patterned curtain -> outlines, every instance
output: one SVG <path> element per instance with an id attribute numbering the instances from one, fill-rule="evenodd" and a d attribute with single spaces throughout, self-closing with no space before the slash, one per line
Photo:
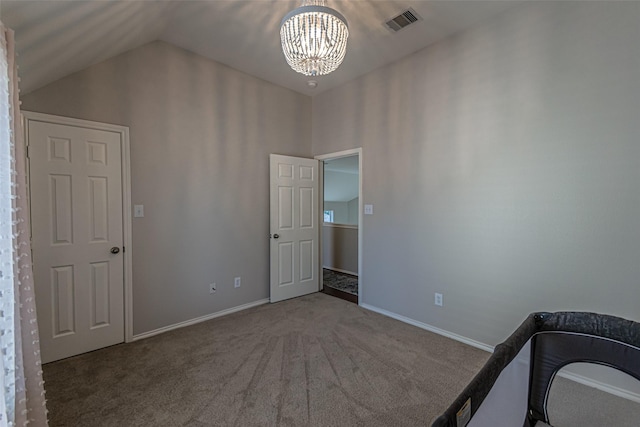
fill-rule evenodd
<path id="1" fill-rule="evenodd" d="M 41 365 L 39 340 L 34 291 L 29 233 L 29 213 L 26 180 L 25 150 L 19 109 L 17 68 L 15 62 L 13 31 L 7 29 L 0 21 L 0 350 L 0 426 L 23 426 L 29 423 L 35 426 L 47 426 L 47 419 Z"/>

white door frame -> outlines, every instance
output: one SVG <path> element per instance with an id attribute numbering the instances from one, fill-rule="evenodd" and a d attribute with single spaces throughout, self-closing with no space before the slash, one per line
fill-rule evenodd
<path id="1" fill-rule="evenodd" d="M 363 179 L 362 175 L 363 171 L 363 151 L 361 147 L 352 149 L 315 156 L 314 158 L 321 161 L 358 155 L 359 159 L 359 177 L 358 228 L 358 305 L 362 305 L 363 301 L 363 271 L 362 267 L 363 253 L 363 196 Z M 322 204 L 320 203 L 321 210 L 318 216 L 319 224 L 319 229 L 322 230 L 323 215 L 324 187 L 324 168 L 321 168 L 322 174 L 322 178 L 319 183 L 320 187 L 319 192 Z M 322 268 L 323 240 L 321 231 L 320 236 L 320 246 L 319 250 L 320 262 L 320 288 L 322 289 L 323 285 L 322 280 Z"/>
<path id="2" fill-rule="evenodd" d="M 34 121 L 92 129 L 118 133 L 121 141 L 121 164 L 123 209 L 122 215 L 123 223 L 123 236 L 124 248 L 123 252 L 124 268 L 124 308 L 125 342 L 131 342 L 133 338 L 133 304 L 132 281 L 132 233 L 131 208 L 130 153 L 129 128 L 124 126 L 39 113 L 26 111 L 22 111 L 25 143 L 29 142 L 29 122 Z M 29 184 L 29 170 L 27 170 L 27 181 Z"/>

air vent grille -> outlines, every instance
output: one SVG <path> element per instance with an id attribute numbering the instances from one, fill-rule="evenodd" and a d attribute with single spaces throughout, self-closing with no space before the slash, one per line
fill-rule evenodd
<path id="1" fill-rule="evenodd" d="M 396 32 L 406 27 L 411 24 L 421 20 L 421 18 L 413 9 L 409 9 L 396 16 L 384 23 L 388 28 L 394 32 Z"/>

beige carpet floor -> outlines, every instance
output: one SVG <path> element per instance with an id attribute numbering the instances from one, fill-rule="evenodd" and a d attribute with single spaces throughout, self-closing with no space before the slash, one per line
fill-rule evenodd
<path id="1" fill-rule="evenodd" d="M 640 426 L 640 403 L 618 397 L 600 390 L 582 385 L 564 378 L 556 376 L 551 385 L 548 402 L 548 414 L 551 424 L 555 427 L 636 427 Z"/>
<path id="2" fill-rule="evenodd" d="M 406 426 L 427 425 L 445 409 L 488 358 L 488 353 L 363 309 L 354 304 L 319 293 L 279 303 L 265 305 L 132 343 L 119 345 L 45 365 L 44 376 L 51 426 Z"/>
<path id="3" fill-rule="evenodd" d="M 132 343 L 115 346 L 46 365 L 44 372 L 51 426 L 428 426 L 443 412 L 488 358 L 488 353 L 363 309 L 352 303 L 319 293 L 279 303 L 265 305 Z M 640 426 L 640 405 L 557 377 L 552 386 L 549 407 L 550 418 L 555 427 L 607 427 Z"/>

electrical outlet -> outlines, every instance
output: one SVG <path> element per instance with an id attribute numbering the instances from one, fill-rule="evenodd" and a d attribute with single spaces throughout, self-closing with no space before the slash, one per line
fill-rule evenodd
<path id="1" fill-rule="evenodd" d="M 234 286 L 235 288 L 239 288 L 241 285 L 241 277 L 235 277 L 234 280 Z"/>
<path id="2" fill-rule="evenodd" d="M 216 287 L 216 283 L 211 283 L 209 286 L 209 290 L 210 294 L 211 294 L 215 293 L 217 289 Z"/>
<path id="3" fill-rule="evenodd" d="M 438 306 L 443 306 L 443 295 L 440 293 L 435 293 L 434 302 L 435 305 Z"/>

